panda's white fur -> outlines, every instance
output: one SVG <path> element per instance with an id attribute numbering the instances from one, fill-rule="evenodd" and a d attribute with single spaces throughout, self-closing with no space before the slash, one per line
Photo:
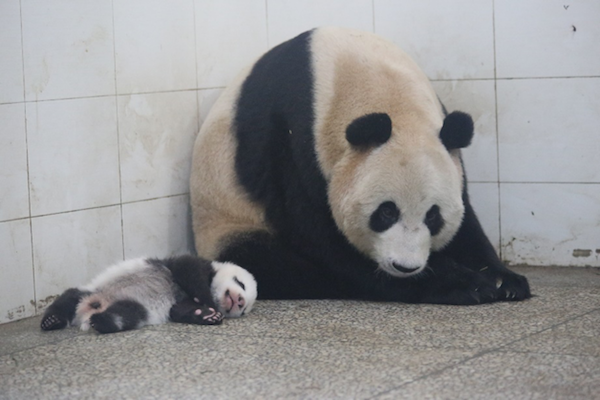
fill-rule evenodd
<path id="1" fill-rule="evenodd" d="M 234 135 L 222 133 L 232 132 L 235 109 L 234 105 L 239 94 L 241 86 L 251 69 L 249 67 L 242 70 L 216 101 L 203 124 L 195 142 L 193 151 L 196 168 L 192 168 L 190 181 L 191 203 L 194 216 L 192 220 L 196 249 L 199 254 L 208 259 L 216 259 L 222 247 L 221 239 L 236 233 L 255 230 L 268 230 L 263 209 L 251 200 L 238 184 L 234 166 L 236 146 Z"/>

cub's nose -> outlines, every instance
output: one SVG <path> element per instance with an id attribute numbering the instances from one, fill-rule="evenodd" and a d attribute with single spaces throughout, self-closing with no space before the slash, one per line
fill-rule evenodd
<path id="1" fill-rule="evenodd" d="M 240 295 L 238 298 L 238 306 L 240 309 L 244 307 L 245 303 L 245 301 L 244 297 Z"/>

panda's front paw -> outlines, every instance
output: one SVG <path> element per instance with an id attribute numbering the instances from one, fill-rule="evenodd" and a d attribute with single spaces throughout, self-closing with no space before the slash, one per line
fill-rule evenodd
<path id="1" fill-rule="evenodd" d="M 423 295 L 420 302 L 438 304 L 463 305 L 475 305 L 493 302 L 498 300 L 498 292 L 495 282 L 487 277 L 465 269 L 459 272 L 440 280 L 435 284 L 428 286 Z"/>
<path id="2" fill-rule="evenodd" d="M 524 276 L 508 271 L 507 273 L 499 275 L 496 279 L 497 293 L 499 300 L 512 301 L 520 301 L 531 297 L 530 287 L 527 280 Z"/>
<path id="3" fill-rule="evenodd" d="M 451 294 L 451 304 L 466 305 L 473 305 L 490 303 L 498 300 L 498 292 L 495 284 L 493 281 L 482 276 L 475 275 L 470 277 L 469 281 L 464 283 L 464 287 L 457 286 L 456 290 Z"/>

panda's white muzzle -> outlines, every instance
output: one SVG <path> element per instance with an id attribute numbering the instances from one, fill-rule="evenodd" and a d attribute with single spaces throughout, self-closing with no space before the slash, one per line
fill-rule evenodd
<path id="1" fill-rule="evenodd" d="M 430 253 L 431 241 L 430 232 L 424 224 L 419 224 L 418 226 L 410 228 L 400 222 L 380 234 L 374 245 L 374 252 L 373 257 L 378 263 L 381 269 L 391 275 L 397 277 L 406 277 L 420 273 L 426 267 L 428 258 Z"/>

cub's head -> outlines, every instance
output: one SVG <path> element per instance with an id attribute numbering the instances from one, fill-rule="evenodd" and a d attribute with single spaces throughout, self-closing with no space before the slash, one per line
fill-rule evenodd
<path id="1" fill-rule="evenodd" d="M 417 115 L 404 115 L 396 121 L 386 113 L 370 113 L 354 119 L 346 127 L 347 148 L 332 170 L 329 185 L 329 201 L 335 221 L 341 231 L 356 248 L 378 263 L 379 268 L 392 276 L 403 277 L 417 274 L 425 268 L 431 251 L 440 249 L 449 243 L 461 225 L 464 212 L 462 197 L 463 171 L 458 149 L 468 146 L 473 136 L 473 122 L 469 115 L 455 111 L 444 118 L 427 118 Z"/>
<path id="2" fill-rule="evenodd" d="M 246 270 L 237 265 L 227 262 L 215 262 L 211 262 L 215 273 L 211 286 L 211 293 L 219 311 L 227 318 L 234 318 L 242 316 L 251 311 L 257 297 L 257 284 L 255 278 Z"/>

